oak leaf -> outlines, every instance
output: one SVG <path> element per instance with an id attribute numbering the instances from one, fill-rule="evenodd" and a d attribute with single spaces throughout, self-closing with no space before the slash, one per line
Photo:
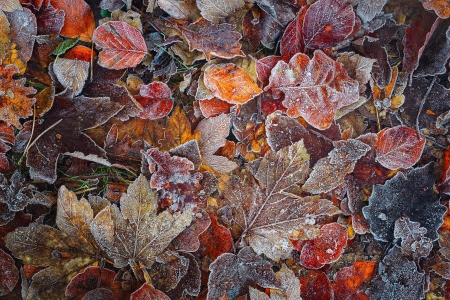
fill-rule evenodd
<path id="1" fill-rule="evenodd" d="M 341 64 L 334 61 L 323 53 L 319 50 L 314 52 L 314 56 L 312 60 L 304 54 L 300 53 L 293 56 L 288 63 L 280 60 L 271 71 L 270 82 L 265 90 L 272 90 L 275 99 L 279 98 L 284 94 L 285 98 L 282 103 L 287 109 L 287 114 L 292 117 L 302 116 L 307 122 L 316 128 L 323 130 L 330 127 L 333 121 L 337 109 L 357 102 L 359 98 L 359 87 L 358 82 L 348 77 L 347 73 Z"/>
<path id="2" fill-rule="evenodd" d="M 147 52 L 147 47 L 144 38 L 139 30 L 123 21 L 109 21 L 96 28 L 93 34 L 93 40 L 97 47 L 103 49 L 99 56 L 99 64 L 103 67 L 110 69 L 122 69 L 137 66 L 143 59 Z"/>
<path id="3" fill-rule="evenodd" d="M 175 237 L 181 233 L 192 222 L 192 211 L 189 209 L 181 213 L 174 213 L 173 215 L 167 210 L 157 214 L 158 205 L 157 202 L 156 191 L 152 190 L 149 183 L 142 174 L 128 188 L 127 193 L 122 195 L 120 201 L 120 209 L 116 206 L 106 207 L 96 216 L 91 226 L 97 228 L 95 238 L 102 247 L 107 250 L 108 255 L 114 260 L 114 266 L 119 268 L 124 267 L 129 264 L 132 268 L 136 268 L 140 263 L 148 267 L 154 263 L 158 255 L 162 253 Z"/>
<path id="4" fill-rule="evenodd" d="M 93 34 L 95 27 L 94 15 L 89 5 L 83 0 L 50 0 L 53 7 L 59 10 L 63 10 L 65 12 L 64 25 L 61 31 L 61 35 L 70 38 L 78 38 L 82 41 L 87 42 L 91 42 Z"/>
<path id="5" fill-rule="evenodd" d="M 0 120 L 6 121 L 7 125 L 12 125 L 17 128 L 21 129 L 22 127 L 19 121 L 20 118 L 26 118 L 33 114 L 32 109 L 35 99 L 27 97 L 37 91 L 33 88 L 24 86 L 26 79 L 15 80 L 13 77 L 20 72 L 15 65 L 11 65 L 0 66 Z"/>
<path id="6" fill-rule="evenodd" d="M 263 253 L 268 257 L 276 261 L 280 259 L 289 257 L 292 249 L 289 239 L 295 235 L 301 229 L 306 232 L 314 227 L 314 220 L 321 216 L 334 215 L 340 211 L 330 201 L 316 197 L 298 197 L 288 192 L 304 182 L 309 172 L 309 156 L 304 148 L 303 140 L 276 152 L 269 150 L 254 171 L 254 175 L 259 184 L 257 184 L 250 175 L 232 176 L 226 184 L 222 192 L 224 206 L 220 211 L 225 212 L 231 209 L 233 215 L 232 222 L 243 230 L 240 239 L 244 244 L 249 244 L 259 254 Z"/>
<path id="7" fill-rule="evenodd" d="M 209 88 L 214 96 L 231 104 L 244 104 L 263 92 L 243 69 L 231 63 L 226 64 L 211 65 L 206 68 L 204 74 L 204 82 L 207 88 Z"/>

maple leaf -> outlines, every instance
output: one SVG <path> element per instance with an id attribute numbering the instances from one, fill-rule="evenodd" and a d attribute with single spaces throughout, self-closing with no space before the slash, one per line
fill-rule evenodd
<path id="1" fill-rule="evenodd" d="M 10 293 L 16 285 L 19 278 L 19 272 L 12 257 L 1 249 L 0 250 L 0 281 L 2 282 L 2 286 L 0 289 L 0 296 L 6 295 Z"/>
<path id="2" fill-rule="evenodd" d="M 11 149 L 11 145 L 15 144 L 15 139 L 13 127 L 7 124 L 6 122 L 0 121 L 0 172 L 6 173 L 8 171 L 9 167 L 9 163 L 5 153 Z"/>
<path id="3" fill-rule="evenodd" d="M 51 0 L 52 6 L 57 9 L 65 12 L 64 22 L 64 26 L 61 30 L 61 35 L 70 38 L 78 38 L 82 41 L 87 42 L 91 42 L 93 34 L 95 27 L 94 15 L 89 5 L 83 0 Z"/>
<path id="4" fill-rule="evenodd" d="M 349 105 L 358 101 L 359 97 L 359 87 L 358 82 L 348 77 L 347 73 L 341 64 L 334 61 L 319 50 L 314 52 L 314 56 L 311 60 L 305 54 L 299 53 L 293 56 L 288 63 L 280 60 L 271 71 L 270 82 L 265 91 L 272 89 L 275 99 L 280 98 L 283 93 L 285 97 L 282 103 L 287 109 L 287 114 L 292 117 L 302 116 L 307 122 L 316 128 L 323 130 L 330 127 L 332 123 L 337 109 Z"/>
<path id="5" fill-rule="evenodd" d="M 155 261 L 157 256 L 162 253 L 172 240 L 184 230 L 192 222 L 192 211 L 189 209 L 181 213 L 176 213 L 172 214 L 166 210 L 157 215 L 157 210 L 158 206 L 157 201 L 156 192 L 150 188 L 149 184 L 142 174 L 128 188 L 127 193 L 122 195 L 120 201 L 120 211 L 117 206 L 105 207 L 102 211 L 98 213 L 92 224 L 96 229 L 96 233 L 95 237 L 99 244 L 106 249 L 108 254 L 114 261 L 114 266 L 120 268 L 130 264 L 131 268 L 136 268 L 140 262 L 149 268 Z"/>
<path id="6" fill-rule="evenodd" d="M 35 99 L 27 97 L 37 91 L 33 88 L 24 86 L 26 79 L 14 80 L 13 76 L 19 73 L 18 68 L 14 65 L 7 65 L 5 66 L 0 66 L 0 120 L 6 121 L 7 125 L 12 125 L 17 128 L 21 129 L 22 127 L 19 121 L 20 118 L 26 118 L 33 114 L 32 109 Z"/>
<path id="7" fill-rule="evenodd" d="M 420 223 L 410 221 L 408 217 L 401 217 L 395 222 L 394 233 L 394 238 L 401 239 L 401 249 L 403 254 L 407 257 L 412 257 L 416 261 L 422 257 L 427 257 L 430 253 L 433 247 L 431 239 L 425 237 L 427 230 L 426 228 L 420 227 Z"/>
<path id="8" fill-rule="evenodd" d="M 368 295 L 364 291 L 364 287 L 367 282 L 371 280 L 374 275 L 376 270 L 377 262 L 367 261 L 356 261 L 352 266 L 340 269 L 336 275 L 334 280 L 332 284 L 336 300 L 353 299 L 368 299 Z"/>
<path id="9" fill-rule="evenodd" d="M 33 281 L 28 290 L 28 299 L 60 299 L 64 294 L 68 283 L 75 275 L 86 267 L 99 261 L 105 256 L 100 247 L 96 242 L 90 228 L 93 218 L 93 212 L 88 202 L 84 199 L 78 200 L 75 194 L 62 186 L 58 194 L 56 222 L 61 231 L 49 226 L 33 223 L 28 227 L 17 228 L 14 232 L 8 234 L 5 239 L 7 247 L 12 251 L 15 257 L 22 259 L 24 263 L 47 267 L 33 276 Z"/>
<path id="10" fill-rule="evenodd" d="M 123 21 L 109 21 L 96 28 L 93 34 L 93 40 L 97 47 L 104 49 L 99 55 L 99 64 L 103 67 L 117 70 L 137 66 L 143 59 L 147 52 L 147 47 L 144 38 L 139 30 Z"/>
<path id="11" fill-rule="evenodd" d="M 218 98 L 232 104 L 243 104 L 249 101 L 263 92 L 243 69 L 231 63 L 226 64 L 210 65 L 205 69 L 204 76 L 204 82 L 206 87 L 211 90 L 213 95 Z"/>
<path id="12" fill-rule="evenodd" d="M 387 241 L 393 241 L 394 237 L 394 229 L 395 223 L 401 216 L 407 216 L 412 221 L 418 223 L 427 230 L 425 236 L 433 241 L 438 239 L 437 230 L 443 222 L 443 216 L 447 208 L 439 203 L 439 200 L 433 191 L 434 179 L 433 165 L 430 163 L 422 167 L 414 169 L 405 174 L 398 172 L 393 178 L 389 180 L 383 185 L 375 185 L 372 194 L 369 199 L 369 205 L 363 208 L 363 214 L 370 224 L 370 230 L 376 240 Z"/>
<path id="13" fill-rule="evenodd" d="M 63 58 L 58 58 L 53 64 L 53 70 L 58 80 L 64 88 L 69 88 L 73 90 L 75 96 L 79 95 L 83 88 L 85 81 L 88 76 L 89 62 L 84 61 L 80 60 L 76 60 Z"/>
<path id="14" fill-rule="evenodd" d="M 209 21 L 216 23 L 218 23 L 227 17 L 233 15 L 237 11 L 245 7 L 245 2 L 242 0 L 232 0 L 228 1 L 214 0 L 197 0 L 197 6 L 200 11 L 202 16 Z"/>
<path id="15" fill-rule="evenodd" d="M 108 164 L 106 160 L 101 160 L 105 155 L 105 151 L 95 144 L 87 135 L 82 132 L 83 130 L 95 127 L 104 123 L 122 108 L 121 106 L 108 100 L 108 98 L 89 98 L 82 96 L 73 99 L 73 92 L 69 89 L 55 96 L 53 107 L 40 119 L 35 123 L 33 135 L 31 138 L 32 121 L 26 122 L 24 128 L 17 137 L 19 145 L 24 145 L 30 138 L 34 139 L 45 131 L 47 131 L 36 141 L 34 146 L 30 148 L 27 154 L 27 166 L 30 167 L 30 176 L 35 179 L 48 182 L 54 182 L 56 179 L 56 166 L 58 159 L 61 154 L 68 154 L 78 152 L 84 153 L 85 158 L 89 160 L 94 160 Z"/>
<path id="16" fill-rule="evenodd" d="M 303 183 L 309 172 L 309 156 L 306 152 L 302 141 L 275 152 L 269 150 L 261 161 L 254 174 L 258 184 L 248 175 L 241 177 L 233 176 L 226 184 L 222 192 L 224 198 L 222 211 L 228 208 L 233 210 L 233 217 L 232 221 L 242 229 L 241 240 L 250 245 L 259 254 L 263 253 L 268 257 L 276 261 L 289 256 L 292 249 L 289 240 L 300 228 L 306 232 L 310 229 L 315 219 L 320 216 L 333 215 L 340 211 L 330 201 L 316 197 L 308 197 L 300 198 L 288 192 L 299 184 Z M 250 177 L 244 181 L 245 176 Z"/>
<path id="17" fill-rule="evenodd" d="M 314 168 L 308 179 L 303 186 L 303 190 L 314 194 L 318 194 L 324 192 L 328 192 L 337 187 L 344 182 L 345 177 L 347 174 L 352 172 L 356 164 L 357 160 L 364 156 L 370 149 L 370 146 L 360 141 L 353 139 L 340 141 L 334 142 L 332 144 L 336 147 L 329 153 L 327 157 L 319 160 L 314 166 Z"/>
<path id="18" fill-rule="evenodd" d="M 342 41 L 352 33 L 355 22 L 355 16 L 352 5 L 346 1 L 332 0 L 319 0 L 312 4 L 305 13 L 303 25 L 303 37 L 305 48 L 316 49 L 328 48 Z"/>
<path id="19" fill-rule="evenodd" d="M 245 56 L 244 52 L 241 49 L 241 45 L 239 41 L 242 37 L 240 33 L 233 30 L 237 27 L 234 25 L 225 23 L 223 24 L 214 24 L 202 18 L 186 27 L 177 26 L 186 38 L 189 44 L 189 51 L 196 49 L 203 52 L 205 55 L 207 60 L 211 60 L 212 55 L 223 58 L 227 58 L 229 59 L 238 56 Z"/>
<path id="20" fill-rule="evenodd" d="M 227 252 L 218 257 L 209 267 L 210 273 L 208 281 L 208 289 L 207 300 L 221 300 L 224 295 L 228 295 L 234 299 L 239 295 L 247 294 L 249 285 L 258 285 L 267 288 L 279 288 L 280 286 L 275 274 L 271 269 L 270 263 L 260 257 L 253 251 L 251 247 L 245 247 L 236 255 Z"/>

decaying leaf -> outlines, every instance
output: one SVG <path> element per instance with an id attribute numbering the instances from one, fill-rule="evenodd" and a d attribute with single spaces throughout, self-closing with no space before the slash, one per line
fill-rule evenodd
<path id="1" fill-rule="evenodd" d="M 270 89 L 273 91 L 275 99 L 279 98 L 284 94 L 285 98 L 282 103 L 287 109 L 287 114 L 292 117 L 302 116 L 307 122 L 316 128 L 323 130 L 330 127 L 333 121 L 337 109 L 349 105 L 358 101 L 359 97 L 359 87 L 358 82 L 348 77 L 347 73 L 341 64 L 334 61 L 323 53 L 319 50 L 314 52 L 314 56 L 312 60 L 304 54 L 300 53 L 293 56 L 288 63 L 280 60 L 271 71 L 270 81 L 269 85 L 265 88 L 266 91 Z"/>
<path id="2" fill-rule="evenodd" d="M 408 217 L 401 217 L 395 222 L 394 233 L 394 238 L 401 239 L 401 249 L 403 254 L 407 257 L 412 257 L 415 261 L 422 257 L 427 257 L 430 253 L 433 247 L 432 243 L 430 238 L 425 237 L 427 229 L 423 227 L 420 227 L 420 223 L 410 221 Z"/>

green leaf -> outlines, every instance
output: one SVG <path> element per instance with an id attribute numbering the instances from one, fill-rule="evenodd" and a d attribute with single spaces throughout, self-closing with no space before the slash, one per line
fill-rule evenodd
<path id="1" fill-rule="evenodd" d="M 101 9 L 101 12 L 100 13 L 103 18 L 107 18 L 106 17 L 110 18 L 112 14 L 111 13 L 110 11 L 105 9 Z"/>
<path id="2" fill-rule="evenodd" d="M 58 56 L 63 54 L 77 44 L 78 40 L 79 39 L 69 39 L 64 41 L 60 44 L 58 46 L 54 51 L 53 54 Z"/>

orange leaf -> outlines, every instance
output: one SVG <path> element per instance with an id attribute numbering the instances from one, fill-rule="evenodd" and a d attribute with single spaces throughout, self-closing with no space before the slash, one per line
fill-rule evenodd
<path id="1" fill-rule="evenodd" d="M 214 96 L 231 104 L 242 104 L 247 102 L 263 92 L 244 70 L 231 63 L 212 65 L 205 69 L 204 84 L 205 82 L 206 87 L 210 89 Z"/>
<path id="2" fill-rule="evenodd" d="M 450 3 L 446 0 L 424 0 L 423 3 L 424 8 L 428 10 L 433 10 L 440 18 L 447 19 L 450 15 Z"/>
<path id="3" fill-rule="evenodd" d="M 110 21 L 95 29 L 93 36 L 93 40 L 98 48 L 103 48 L 103 50 L 99 55 L 99 64 L 103 67 L 110 69 L 122 69 L 130 67 L 134 67 L 139 64 L 147 53 L 147 47 L 144 39 L 138 29 L 122 21 Z"/>
<path id="4" fill-rule="evenodd" d="M 64 20 L 64 25 L 61 31 L 60 35 L 70 38 L 78 38 L 82 41 L 87 42 L 91 42 L 93 34 L 95 27 L 94 15 L 89 5 L 85 1 L 81 0 L 52 0 L 51 3 L 56 9 L 63 10 L 66 14 Z"/>
<path id="5" fill-rule="evenodd" d="M 342 268 L 336 275 L 334 282 L 332 284 L 335 296 L 335 300 L 354 299 L 362 300 L 365 299 L 369 300 L 369 296 L 363 293 L 363 284 L 369 281 L 373 277 L 377 263 L 370 261 L 357 261 L 350 267 Z"/>
<path id="6" fill-rule="evenodd" d="M 81 45 L 78 45 L 68 51 L 64 56 L 64 58 L 82 60 L 90 63 L 92 54 L 93 54 L 91 49 L 85 46 Z"/>

